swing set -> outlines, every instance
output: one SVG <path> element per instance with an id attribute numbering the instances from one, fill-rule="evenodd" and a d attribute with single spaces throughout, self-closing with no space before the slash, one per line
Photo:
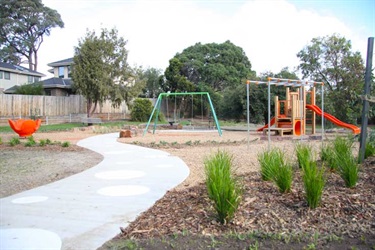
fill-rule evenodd
<path id="1" fill-rule="evenodd" d="M 155 134 L 158 118 L 159 120 L 159 115 L 162 109 L 162 101 L 164 97 L 166 103 L 165 108 L 166 106 L 166 117 L 168 122 L 171 127 L 176 123 L 180 123 L 185 116 L 187 105 L 183 105 L 187 102 L 185 99 L 186 95 L 191 97 L 191 108 L 188 113 L 190 113 L 191 117 L 188 121 L 191 128 L 194 121 L 194 95 L 200 95 L 201 99 L 200 101 L 201 105 L 201 122 L 203 123 L 204 110 L 204 106 L 203 97 L 207 97 L 208 102 L 211 113 L 209 113 L 213 118 L 217 129 L 220 136 L 222 136 L 222 132 L 214 109 L 210 96 L 208 92 L 195 92 L 173 93 L 163 93 L 159 94 L 158 98 L 155 104 L 143 134 L 144 137 L 153 118 L 154 118 L 153 134 Z M 174 99 L 173 120 L 171 117 L 169 109 L 170 104 L 169 103 L 169 97 L 173 97 Z M 182 102 L 177 105 L 177 97 L 182 96 Z M 208 120 L 210 124 L 210 119 L 208 119 Z"/>

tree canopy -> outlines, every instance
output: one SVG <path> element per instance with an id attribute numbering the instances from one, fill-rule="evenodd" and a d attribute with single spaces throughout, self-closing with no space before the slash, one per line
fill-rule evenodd
<path id="1" fill-rule="evenodd" d="M 43 41 L 43 37 L 50 34 L 52 28 L 57 27 L 63 28 L 64 24 L 59 13 L 57 11 L 43 5 L 42 0 L 1 0 L 0 9 L 0 57 L 3 62 L 11 63 L 17 65 L 21 64 L 23 59 L 27 59 L 29 65 L 29 69 L 37 71 L 38 59 L 37 53 Z"/>
<path id="2" fill-rule="evenodd" d="M 209 86 L 213 91 L 221 91 L 228 87 L 232 87 L 242 83 L 244 79 L 256 75 L 251 69 L 251 64 L 242 48 L 241 48 L 228 41 L 221 44 L 214 43 L 204 44 L 198 43 L 188 48 L 184 49 L 182 53 L 178 53 L 170 60 L 169 65 L 165 71 L 166 84 L 164 91 L 169 91 L 173 92 L 180 91 L 193 91 L 200 90 L 203 85 Z"/>
<path id="3" fill-rule="evenodd" d="M 86 37 L 80 40 L 78 47 L 75 48 L 75 52 L 73 60 L 72 79 L 74 83 L 74 87 L 77 92 L 85 97 L 87 101 L 87 111 L 89 116 L 95 111 L 97 104 L 102 103 L 109 98 L 114 106 L 120 105 L 123 100 L 128 101 L 134 95 L 140 94 L 129 91 L 136 86 L 136 79 L 133 75 L 127 63 L 127 56 L 128 52 L 125 48 L 126 42 L 123 38 L 118 36 L 118 31 L 115 29 L 108 30 L 103 28 L 98 36 L 94 31 L 87 31 Z"/>
<path id="4" fill-rule="evenodd" d="M 327 91 L 326 105 L 327 112 L 334 114 L 337 118 L 347 122 L 356 123 L 356 119 L 360 117 L 361 101 L 358 96 L 363 92 L 363 88 L 365 69 L 364 63 L 359 52 L 352 52 L 351 47 L 351 42 L 336 34 L 324 37 L 313 38 L 310 43 L 297 54 L 301 62 L 299 68 L 302 72 L 304 78 L 310 78 L 316 81 L 321 81 L 325 83 L 325 88 Z"/>

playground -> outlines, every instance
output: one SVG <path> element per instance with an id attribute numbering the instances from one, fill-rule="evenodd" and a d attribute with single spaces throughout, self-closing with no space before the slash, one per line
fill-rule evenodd
<path id="1" fill-rule="evenodd" d="M 324 246 L 338 245 L 361 246 L 361 235 L 368 242 L 374 242 L 372 231 L 367 231 L 372 220 L 367 218 L 373 215 L 373 208 L 369 206 L 374 198 L 374 185 L 371 179 L 375 178 L 373 159 L 369 159 L 361 172 L 359 185 L 355 189 L 349 190 L 340 187 L 340 178 L 335 175 L 330 175 L 324 200 L 324 206 L 315 210 L 308 210 L 301 200 L 299 194 L 302 188 L 297 176 L 294 189 L 287 195 L 281 195 L 270 183 L 260 182 L 259 165 L 257 161 L 257 154 L 267 148 L 267 140 L 259 140 L 263 133 L 254 131 L 259 126 L 254 126 L 250 136 L 250 144 L 246 139 L 247 132 L 223 131 L 221 138 L 216 132 L 181 132 L 177 133 L 165 131 L 129 138 L 118 139 L 119 142 L 134 144 L 158 149 L 179 157 L 187 164 L 190 170 L 190 175 L 186 180 L 174 189 L 170 191 L 149 210 L 142 214 L 130 227 L 122 237 L 134 237 L 142 239 L 164 235 L 168 243 L 168 236 L 174 229 L 178 232 L 189 231 L 190 238 L 205 244 L 211 243 L 211 238 L 206 235 L 228 234 L 232 231 L 240 232 L 248 230 L 261 230 L 265 232 L 292 232 L 296 230 L 308 234 L 317 231 L 322 235 L 332 233 L 341 236 L 340 232 L 345 229 L 349 233 L 355 236 L 355 240 L 346 237 L 342 240 L 329 242 Z M 234 222 L 223 227 L 213 221 L 207 212 L 207 202 L 205 194 L 203 162 L 206 157 L 220 149 L 224 149 L 233 154 L 237 174 L 243 178 L 246 190 L 243 202 Z M 35 140 L 46 139 L 72 142 L 72 146 L 80 139 L 96 135 L 93 131 L 84 131 L 76 130 L 71 132 L 39 133 L 34 134 Z M 15 149 L 3 144 L 0 149 L 2 153 L 5 149 L 23 151 L 13 163 L 15 167 L 24 165 L 38 155 L 38 150 L 45 151 L 46 149 L 34 148 L 30 149 L 20 146 Z M 292 158 L 296 140 L 274 140 L 272 145 L 287 151 Z M 39 175 L 40 180 L 47 180 L 48 174 L 64 174 L 59 172 L 37 171 L 34 176 Z M 225 242 L 232 244 L 248 244 L 249 241 L 216 239 L 225 247 Z M 12 182 L 21 185 L 25 185 L 18 173 L 13 173 Z M 60 159 L 68 158 L 63 155 L 74 149 L 66 149 L 56 148 L 51 150 L 60 152 Z M 49 169 L 51 162 L 44 162 L 39 159 L 39 166 Z M 320 141 L 309 141 L 315 148 L 319 148 Z M 67 167 L 65 177 L 69 175 L 69 167 L 72 171 L 78 164 Z M 54 164 L 58 166 L 64 166 L 64 161 L 55 160 Z M 307 243 L 295 244 L 297 250 L 303 248 Z M 262 241 L 263 246 L 272 246 L 272 241 Z M 76 151 L 86 157 L 88 152 Z M 183 236 L 178 236 L 175 241 L 184 240 Z M 152 219 L 155 215 L 163 221 Z M 4 143 L 7 137 L 1 135 Z M 312 242 L 310 238 L 305 240 Z"/>

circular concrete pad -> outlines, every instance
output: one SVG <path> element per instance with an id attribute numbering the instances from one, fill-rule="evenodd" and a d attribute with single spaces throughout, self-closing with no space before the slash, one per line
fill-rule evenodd
<path id="1" fill-rule="evenodd" d="M 104 154 L 109 155 L 119 155 L 129 153 L 135 152 L 132 150 L 113 150 L 115 151 L 110 151 L 104 152 Z"/>
<path id="2" fill-rule="evenodd" d="M 0 249 L 15 249 L 19 250 L 34 249 L 42 249 L 57 250 L 61 250 L 62 242 L 60 238 L 57 234 L 50 231 L 40 229 L 32 228 L 11 228 L 9 229 L 0 229 Z"/>
<path id="3" fill-rule="evenodd" d="M 28 197 L 23 197 L 14 199 L 13 198 L 12 203 L 19 204 L 27 204 L 41 202 L 45 201 L 49 198 L 45 196 L 26 196 Z"/>
<path id="4" fill-rule="evenodd" d="M 131 170 L 116 170 L 114 171 L 108 171 L 96 173 L 95 176 L 96 178 L 110 180 L 123 180 L 137 178 L 141 177 L 145 175 L 145 172 L 141 171 Z"/>
<path id="5" fill-rule="evenodd" d="M 111 186 L 99 189 L 98 192 L 99 194 L 107 196 L 131 196 L 140 195 L 148 192 L 151 190 L 147 187 L 138 185 L 120 185 L 116 186 Z"/>

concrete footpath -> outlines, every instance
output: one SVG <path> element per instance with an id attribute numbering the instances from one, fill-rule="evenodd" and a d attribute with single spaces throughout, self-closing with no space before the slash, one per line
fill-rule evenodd
<path id="1" fill-rule="evenodd" d="M 15 249 L 48 249 L 52 250 L 69 249 L 75 250 L 82 249 L 88 250 L 97 248 L 120 232 L 119 227 L 125 227 L 141 213 L 149 208 L 169 190 L 183 181 L 189 174 L 189 169 L 180 158 L 172 156 L 165 152 L 117 142 L 118 133 L 95 136 L 79 141 L 78 145 L 99 153 L 104 156 L 104 160 L 97 165 L 83 172 L 53 183 L 0 199 L 0 250 Z"/>

